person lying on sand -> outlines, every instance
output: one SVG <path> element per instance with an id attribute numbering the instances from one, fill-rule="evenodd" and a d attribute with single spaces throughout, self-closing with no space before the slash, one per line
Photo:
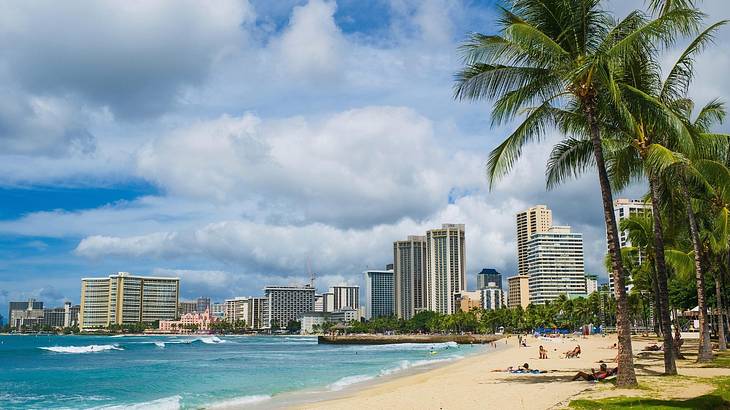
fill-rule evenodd
<path id="1" fill-rule="evenodd" d="M 534 374 L 547 373 L 547 371 L 535 369 L 530 369 L 529 364 L 525 362 L 522 366 L 518 366 L 514 367 L 511 366 L 506 369 L 495 369 L 491 372 L 506 372 L 516 374 Z"/>
<path id="2" fill-rule="evenodd" d="M 645 346 L 642 350 L 645 351 L 661 351 L 662 349 L 662 347 L 657 345 L 655 342 L 654 344 Z"/>
<path id="3" fill-rule="evenodd" d="M 579 357 L 579 356 L 581 353 L 581 349 L 579 345 L 578 345 L 571 351 L 565 352 L 564 357 L 567 358 L 572 358 Z"/>
<path id="4" fill-rule="evenodd" d="M 580 371 L 570 380 L 575 381 L 579 380 L 592 381 L 597 381 L 606 379 L 606 378 L 617 374 L 619 368 L 609 369 L 605 363 L 600 365 L 599 371 L 597 372 L 592 368 L 590 373 Z"/>

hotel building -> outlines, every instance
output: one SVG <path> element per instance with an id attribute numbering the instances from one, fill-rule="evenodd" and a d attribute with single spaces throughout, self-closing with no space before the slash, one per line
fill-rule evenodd
<path id="1" fill-rule="evenodd" d="M 285 328 L 290 321 L 295 321 L 300 314 L 314 311 L 315 288 L 308 285 L 302 287 L 296 286 L 267 286 L 264 290 L 266 301 L 264 315 L 264 327 L 271 328 L 273 324 L 278 324 L 279 327 Z"/>
<path id="2" fill-rule="evenodd" d="M 176 318 L 178 310 L 179 290 L 179 278 L 161 277 L 149 277 L 135 276 L 125 272 L 120 272 L 105 278 L 82 278 L 81 294 L 80 321 L 79 326 L 81 330 L 107 327 L 112 324 L 150 323 L 159 320 L 172 320 Z"/>
<path id="3" fill-rule="evenodd" d="M 650 202 L 646 202 L 639 200 L 621 198 L 614 200 L 614 213 L 617 225 L 623 220 L 635 215 L 648 216 L 652 216 L 652 206 Z M 621 248 L 632 246 L 631 242 L 628 237 L 628 231 L 619 230 L 619 240 Z M 614 295 L 614 281 L 612 273 L 609 271 L 609 289 L 611 294 Z M 631 277 L 626 271 L 627 279 L 625 288 L 628 293 L 633 287 L 631 281 Z M 639 263 L 642 263 L 644 256 L 639 252 Z"/>
<path id="4" fill-rule="evenodd" d="M 369 270 L 364 272 L 366 286 L 365 301 L 365 317 L 367 320 L 378 317 L 389 317 L 394 315 L 395 296 L 394 283 L 394 270 Z"/>
<path id="5" fill-rule="evenodd" d="M 159 329 L 161 332 L 172 333 L 182 333 L 205 332 L 209 332 L 211 329 L 211 324 L 217 322 L 219 319 L 213 316 L 209 310 L 207 310 L 201 313 L 197 312 L 186 313 L 178 320 L 161 320 L 159 323 Z"/>
<path id="6" fill-rule="evenodd" d="M 403 240 L 394 242 L 394 277 L 395 313 L 398 318 L 407 319 L 412 318 L 414 314 L 427 308 L 426 275 L 426 236 L 408 236 L 407 240 Z"/>
<path id="7" fill-rule="evenodd" d="M 529 275 L 516 275 L 507 279 L 508 285 L 508 289 L 507 306 L 510 308 L 515 308 L 520 306 L 524 309 L 528 307 L 530 303 L 529 284 Z"/>
<path id="8" fill-rule="evenodd" d="M 487 287 L 490 282 L 494 283 L 501 289 L 503 289 L 502 278 L 502 274 L 496 270 L 491 268 L 486 268 L 481 271 L 477 273 L 477 289 L 481 289 Z"/>
<path id="9" fill-rule="evenodd" d="M 502 308 L 502 297 L 503 299 L 502 290 L 494 282 L 490 282 L 487 286 L 479 290 L 480 293 L 481 307 L 486 310 L 496 310 Z"/>
<path id="10" fill-rule="evenodd" d="M 464 312 L 468 312 L 474 308 L 478 308 L 482 307 L 481 300 L 481 291 L 463 291 L 459 296 L 459 309 Z"/>
<path id="11" fill-rule="evenodd" d="M 598 290 L 598 275 L 587 274 L 585 275 L 586 279 L 586 295 L 589 295 Z"/>
<path id="12" fill-rule="evenodd" d="M 29 299 L 28 301 L 18 302 L 9 302 L 9 326 L 18 329 L 24 326 L 29 327 L 39 326 L 42 322 L 44 317 L 44 313 L 43 302 L 37 301 L 34 299 Z"/>
<path id="13" fill-rule="evenodd" d="M 178 317 L 180 317 L 185 314 L 197 312 L 197 301 L 180 301 L 178 305 Z"/>
<path id="14" fill-rule="evenodd" d="M 69 327 L 78 325 L 80 308 L 80 305 L 73 305 L 69 302 L 65 302 L 63 307 L 60 307 L 48 309 L 43 309 L 43 318 L 41 324 L 47 326 L 58 328 Z"/>
<path id="15" fill-rule="evenodd" d="M 528 264 L 527 260 L 528 248 L 528 244 L 533 233 L 540 232 L 545 232 L 549 230 L 552 225 L 552 211 L 544 205 L 537 205 L 522 212 L 516 213 L 517 239 L 518 275 L 524 275 L 528 273 Z"/>
<path id="16" fill-rule="evenodd" d="M 426 284 L 427 298 L 426 309 L 444 314 L 454 314 L 458 309 L 458 295 L 466 289 L 465 270 L 465 229 L 463 224 L 443 224 L 441 228 L 427 231 L 426 236 Z"/>
<path id="17" fill-rule="evenodd" d="M 528 244 L 528 252 L 527 256 L 530 299 L 531 303 L 540 304 L 554 300 L 561 294 L 565 294 L 570 297 L 586 295 L 586 284 L 584 267 L 583 240 L 582 234 L 571 232 L 570 226 L 554 226 L 546 232 L 534 232 Z"/>
<path id="18" fill-rule="evenodd" d="M 333 300 L 333 310 L 340 310 L 348 307 L 355 309 L 359 309 L 359 286 L 335 286 L 330 289 Z"/>
<path id="19" fill-rule="evenodd" d="M 225 308 L 224 319 L 230 323 L 241 321 L 246 321 L 247 325 L 249 325 L 248 320 L 250 303 L 248 297 L 237 297 L 232 299 L 228 299 L 224 301 L 224 310 Z"/>

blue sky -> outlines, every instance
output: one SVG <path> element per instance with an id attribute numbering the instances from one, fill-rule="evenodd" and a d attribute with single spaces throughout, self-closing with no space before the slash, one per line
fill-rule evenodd
<path id="1" fill-rule="evenodd" d="M 297 1 L 221 0 L 212 8 L 202 2 L 156 0 L 137 3 L 80 1 L 66 2 L 6 2 L 0 22 L 0 145 L 0 314 L 6 314 L 7 301 L 36 297 L 53 306 L 67 300 L 78 302 L 80 278 L 119 272 L 181 276 L 183 298 L 210 295 L 215 299 L 260 293 L 264 284 L 305 282 L 307 260 L 318 274 L 320 289 L 339 283 L 361 284 L 363 269 L 391 263 L 393 241 L 447 222 L 467 224 L 467 270 L 470 284 L 482 267 L 494 267 L 509 276 L 515 273 L 514 212 L 542 202 L 553 208 L 555 220 L 585 234 L 586 267 L 606 279 L 601 260 L 604 250 L 600 203 L 594 178 L 588 176 L 551 192 L 544 192 L 544 166 L 548 145 L 531 146 L 515 171 L 490 192 L 482 173 L 487 154 L 515 125 L 489 128 L 489 105 L 454 102 L 451 95 L 453 75 L 460 65 L 456 48 L 469 32 L 494 30 L 494 1 L 324 0 Z M 730 61 L 728 42 L 721 42 L 697 64 L 703 83 L 693 91 L 699 100 L 725 95 L 730 85 L 721 71 Z M 704 2 L 712 20 L 726 17 L 721 0 Z M 621 15 L 633 2 L 615 1 L 606 3 Z M 641 195 L 640 186 L 622 195 Z"/>

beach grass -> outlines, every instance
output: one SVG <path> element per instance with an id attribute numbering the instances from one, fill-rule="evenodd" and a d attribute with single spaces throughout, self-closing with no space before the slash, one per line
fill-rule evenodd
<path id="1" fill-rule="evenodd" d="M 657 398 L 658 394 L 651 394 L 639 397 L 619 397 L 591 400 L 582 399 L 570 401 L 569 409 L 603 409 L 608 410 L 634 408 L 657 410 L 672 409 L 730 409 L 730 377 L 717 377 L 710 380 L 704 378 L 703 382 L 713 384 L 715 388 L 711 393 L 685 399 L 667 399 Z M 694 378 L 689 378 L 681 377 L 662 378 L 661 391 L 671 391 L 673 384 L 685 383 Z M 660 389 L 648 388 L 652 392 Z"/>

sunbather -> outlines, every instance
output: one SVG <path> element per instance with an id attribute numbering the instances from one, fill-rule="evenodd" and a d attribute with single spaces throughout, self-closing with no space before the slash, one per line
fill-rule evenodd
<path id="1" fill-rule="evenodd" d="M 572 381 L 576 381 L 582 379 L 586 381 L 597 381 L 606 379 L 608 377 L 615 375 L 618 371 L 618 367 L 609 370 L 605 363 L 600 365 L 600 369 L 596 373 L 595 369 L 591 369 L 591 373 L 581 372 L 583 371 L 578 372 L 572 379 Z"/>
<path id="2" fill-rule="evenodd" d="M 658 346 L 655 342 L 654 344 L 645 346 L 643 349 L 643 351 L 661 351 L 662 349 L 662 347 Z"/>
<path id="3" fill-rule="evenodd" d="M 541 344 L 539 347 L 539 359 L 548 359 L 547 352 L 547 351 Z"/>
<path id="4" fill-rule="evenodd" d="M 581 353 L 581 349 L 579 345 L 577 345 L 576 348 L 575 348 L 571 351 L 566 352 L 564 355 L 565 358 L 572 358 L 579 357 L 579 356 Z"/>

